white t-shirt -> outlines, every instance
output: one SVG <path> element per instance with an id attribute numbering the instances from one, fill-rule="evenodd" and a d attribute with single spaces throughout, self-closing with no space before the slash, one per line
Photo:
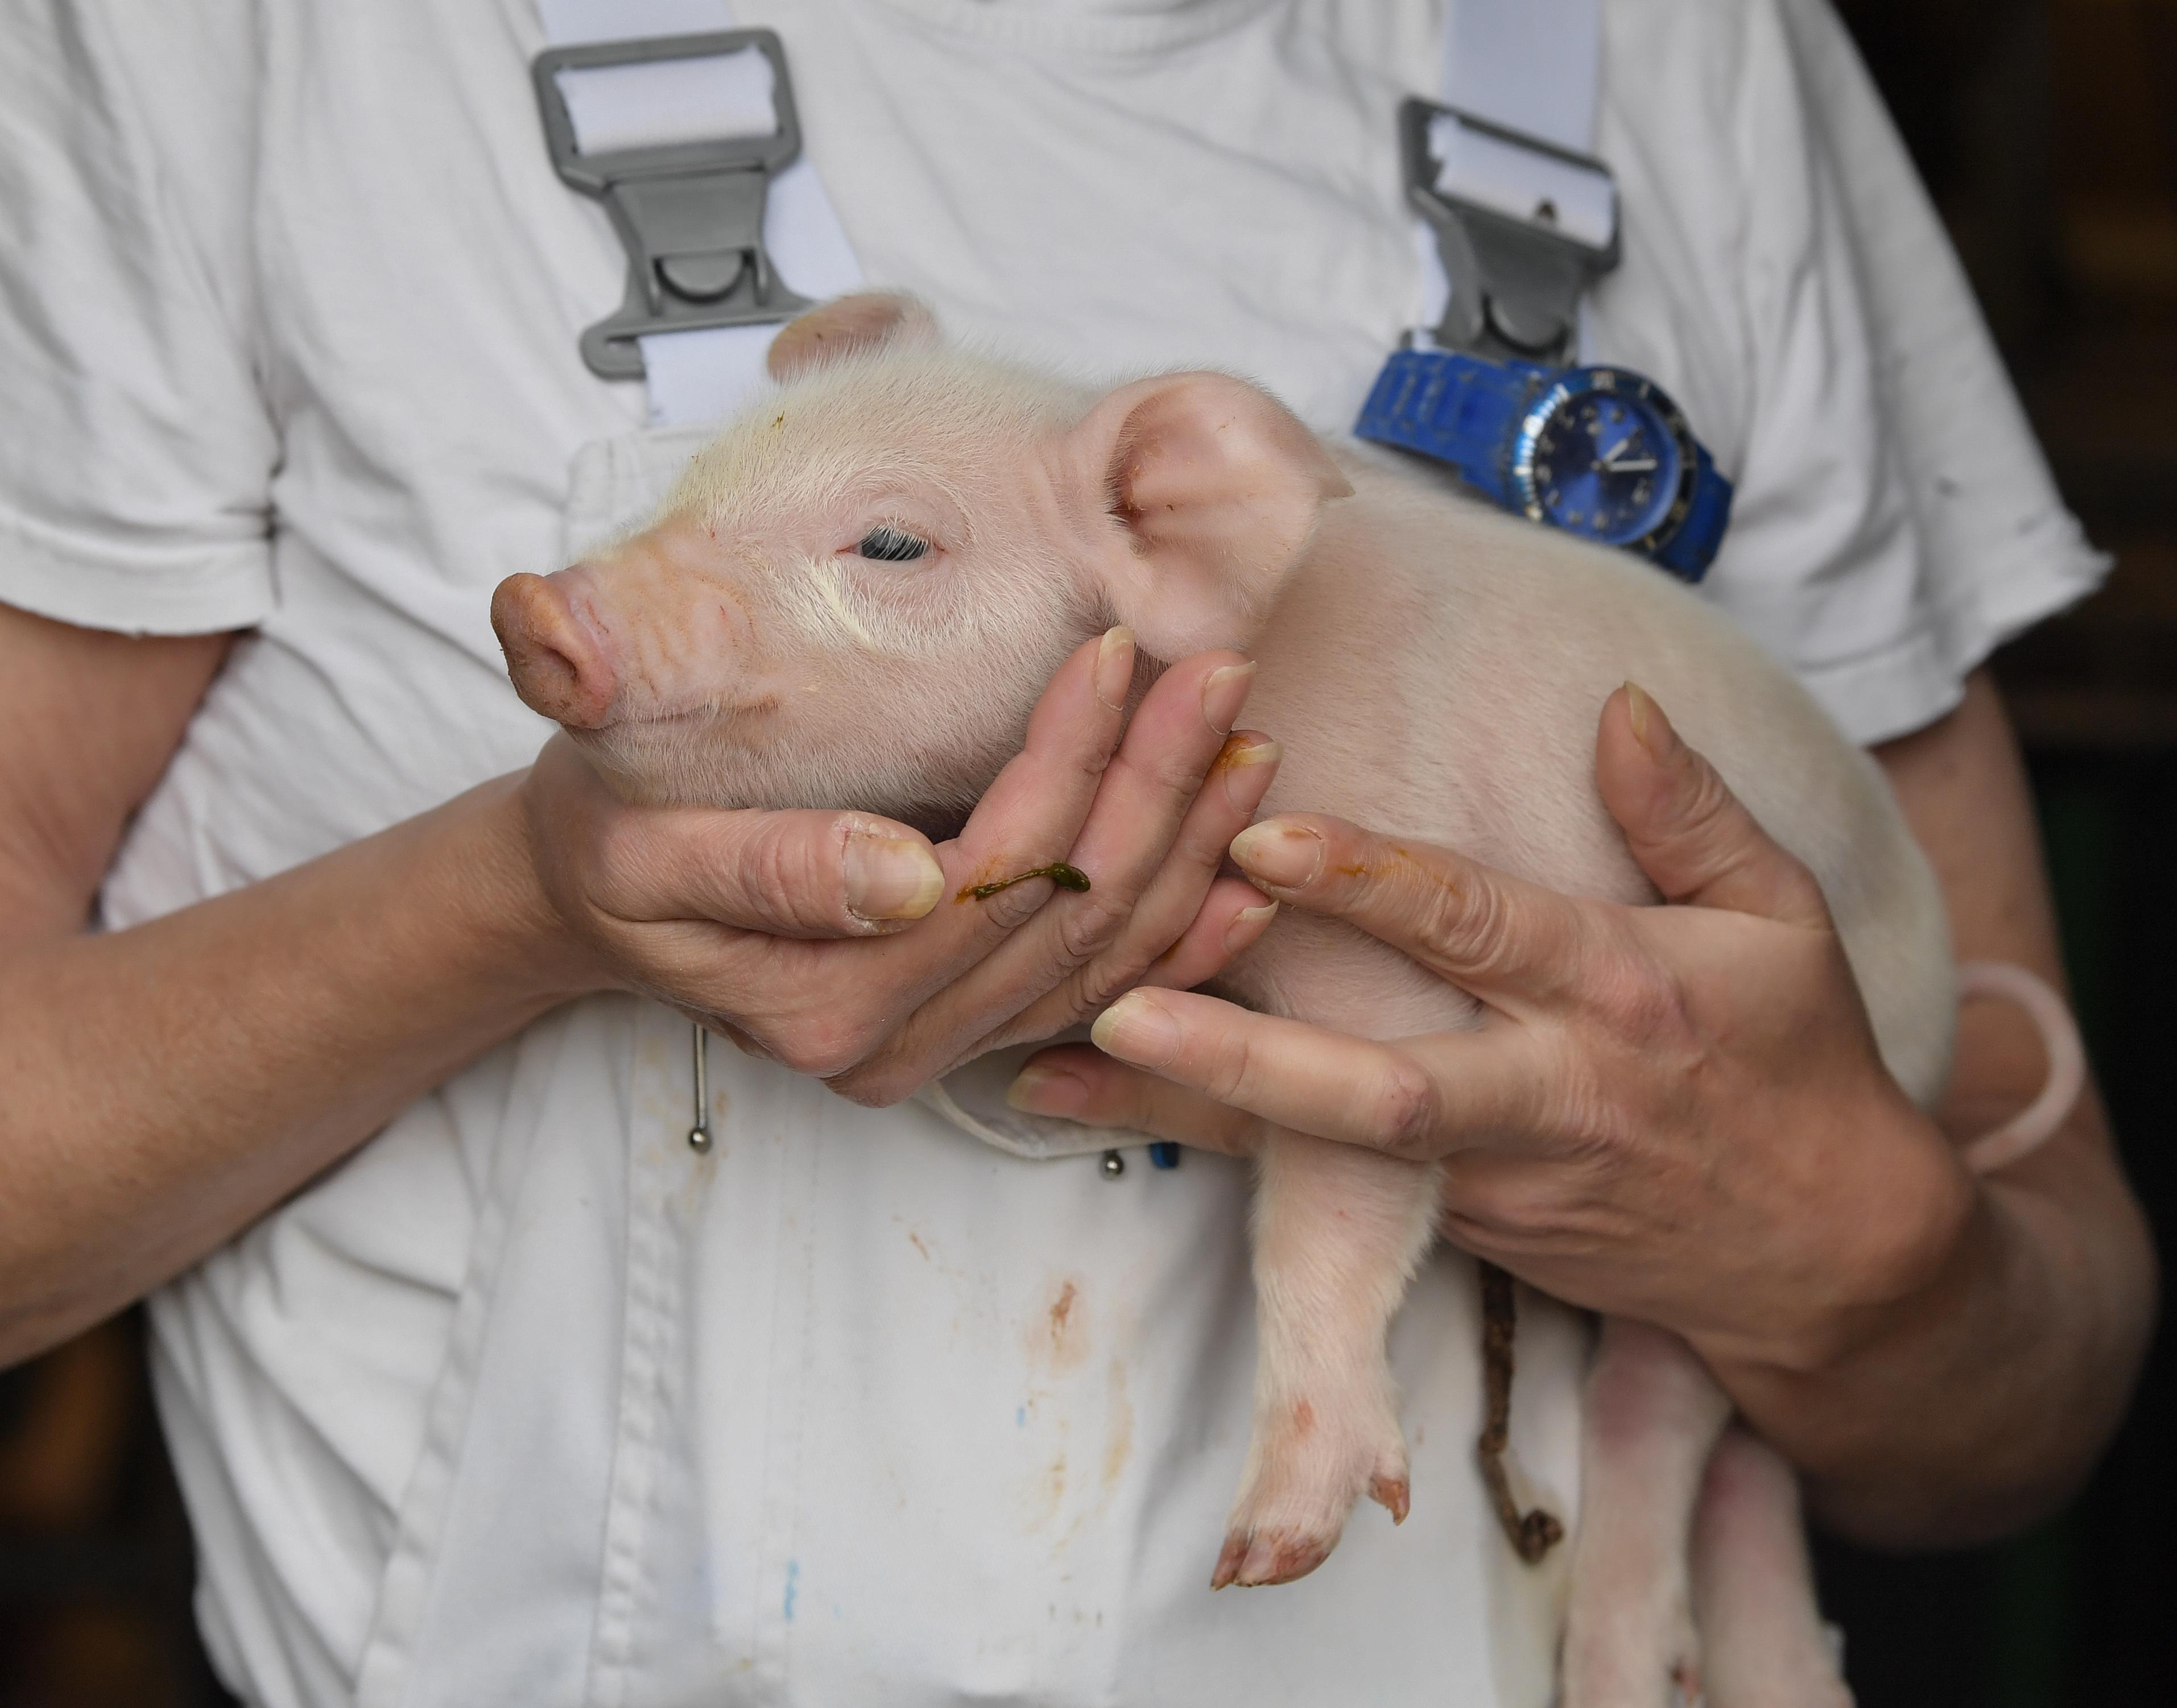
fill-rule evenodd
<path id="1" fill-rule="evenodd" d="M 713 1155 L 688 1150 L 685 1029 L 655 1005 L 602 998 L 562 1009 L 461 1074 L 154 1302 L 158 1392 L 201 1545 L 205 1629 L 229 1682 L 259 1702 L 1203 1702 L 1543 1703 L 1559 1579 L 1510 1558 L 1473 1476 L 1479 1349 L 1470 1266 L 1447 1253 L 1421 1280 L 1394 1337 L 1414 1457 L 1415 1518 L 1400 1531 L 1364 1507 L 1331 1563 L 1297 1588 L 1210 1596 L 1204 1588 L 1244 1444 L 1252 1350 L 1241 1170 L 1208 1155 L 1107 1183 L 1091 1160 L 1030 1164 L 979 1146 L 921 1108 L 865 1111 L 770 1066 L 717 1059 Z M 527 0 L 53 8 L 13 0 L 0 29 L 0 600 L 89 625 L 164 633 L 249 627 L 123 848 L 103 906 L 122 926 L 300 863 L 527 761 L 546 732 L 508 689 L 485 609 L 498 580 L 560 559 L 578 461 L 587 504 L 630 505 L 655 455 L 639 388 L 592 378 L 575 339 L 620 299 L 625 261 L 600 210 L 553 174 L 526 69 L 543 41 Z M 1865 741 L 1924 724 L 1997 640 L 2090 588 L 2102 569 L 2058 499 L 1896 141 L 1822 0 L 1608 0 L 1599 147 L 1620 180 L 1625 261 L 1591 300 L 1588 352 L 1648 371 L 1677 397 L 1738 489 L 1732 531 L 1706 587 Z M 1257 375 L 1319 426 L 1342 428 L 1422 292 L 1397 179 L 1391 112 L 1437 76 L 1438 7 L 1316 0 L 735 0 L 736 21 L 776 27 L 790 57 L 806 142 L 870 281 L 919 292 L 955 333 L 1099 375 L 1211 364 Z M 1538 1492 L 1565 1510 L 1575 1498 L 1579 1326 L 1568 1312 L 1525 1300 L 1514 1445 Z"/>

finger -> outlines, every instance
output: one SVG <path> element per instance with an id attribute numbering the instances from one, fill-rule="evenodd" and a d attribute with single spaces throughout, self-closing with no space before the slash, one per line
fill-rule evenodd
<path id="1" fill-rule="evenodd" d="M 1266 930 L 1277 909 L 1249 883 L 1216 876 L 1230 838 L 1250 820 L 1274 778 L 1282 749 L 1267 738 L 1248 733 L 1229 737 L 1187 812 L 1174 845 L 1128 916 L 1117 940 L 979 1041 L 971 1056 L 1016 1041 L 1048 1037 L 1093 1014 L 1138 982 L 1188 989 L 1212 977 Z"/>
<path id="2" fill-rule="evenodd" d="M 734 811 L 625 810 L 603 831 L 597 899 L 618 918 L 633 922 L 701 921 L 779 936 L 810 938 L 866 936 L 898 930 L 931 912 L 942 892 L 944 873 L 928 838 L 903 824 L 858 814 L 809 810 Z"/>
<path id="3" fill-rule="evenodd" d="M 1150 963 L 1138 982 L 1145 987 L 1191 990 L 1217 976 L 1267 931 L 1279 911 L 1279 903 L 1266 900 L 1252 886 L 1236 878 L 1218 878 L 1195 918 L 1176 944 Z"/>
<path id="4" fill-rule="evenodd" d="M 1193 993 L 1135 990 L 1106 1010 L 1092 1029 L 1095 1045 L 1117 1059 L 1281 1126 L 1417 1160 L 1434 1160 L 1529 1117 L 1541 1104 L 1545 1076 L 1530 1033 L 1513 1025 L 1381 1044 L 1247 1010 Z"/>
<path id="5" fill-rule="evenodd" d="M 1262 1123 L 1254 1116 L 1193 1091 L 1114 1061 L 1088 1045 L 1063 1045 L 1031 1057 L 1007 1092 L 1008 1105 L 1026 1113 L 1064 1119 L 1096 1128 L 1126 1127 L 1200 1148 L 1241 1155 L 1252 1150 Z"/>
<path id="6" fill-rule="evenodd" d="M 988 914 L 1001 921 L 1001 936 L 1030 916 L 1050 892 L 1047 880 L 1031 880 L 978 898 L 963 893 L 967 887 L 998 882 L 1067 859 L 1082 832 L 1126 725 L 1125 705 L 1134 668 L 1135 645 L 1131 631 L 1120 626 L 1082 647 L 1059 671 L 1032 712 L 1023 750 L 1000 772 L 963 827 L 958 845 L 968 866 L 964 883 L 954 896 L 963 915 Z"/>
<path id="7" fill-rule="evenodd" d="M 1230 816 L 1229 790 L 1203 791 L 1204 778 L 1221 757 L 1256 668 L 1231 652 L 1210 652 L 1170 668 L 1142 700 L 1099 786 L 1069 859 L 1091 880 L 1088 892 L 1059 898 L 1007 945 L 1002 965 L 1029 995 L 1040 995 L 1059 972 L 1081 964 L 1120 935 L 1192 821 L 1198 831 L 1206 817 L 1221 823 Z M 1198 834 L 1190 853 L 1199 882 L 1183 917 L 1172 923 L 1172 936 L 1183 929 L 1222 859 L 1222 843 Z M 1199 818 L 1192 810 L 1207 794 L 1210 805 Z M 1263 747 L 1250 742 L 1241 756 L 1263 754 Z M 1144 964 L 1172 940 L 1168 937 L 1144 957 Z M 1265 743 L 1272 766 L 1281 750 Z M 1256 791 L 1247 808 L 1248 818 L 1262 796 Z"/>
<path id="8" fill-rule="evenodd" d="M 1751 914 L 1790 924 L 1826 928 L 1831 922 L 1826 904 L 1809 870 L 1767 835 L 1705 758 L 1683 744 L 1659 705 L 1630 681 L 1606 701 L 1598 732 L 1596 779 L 1606 805 L 1623 830 L 1634 856 L 1668 901 Z"/>
<path id="9" fill-rule="evenodd" d="M 1289 813 L 1242 831 L 1230 847 L 1233 859 L 1266 893 L 1306 910 L 1337 917 L 1398 948 L 1440 976 L 1508 1011 L 1563 1004 L 1590 982 L 1587 968 L 1598 934 L 1582 910 L 1595 907 L 1503 874 L 1438 846 L 1381 836 L 1327 816 Z"/>
<path id="10" fill-rule="evenodd" d="M 1134 982 L 1140 986 L 1190 990 L 1214 977 L 1265 932 L 1278 912 L 1278 903 L 1265 901 L 1259 891 L 1237 878 L 1219 877 L 1178 942 L 1149 963 Z M 1086 969 L 962 1051 L 954 1065 L 1015 1043 L 1047 1039 L 1098 1012 L 1123 990 L 1093 997 L 1084 985 Z"/>
<path id="11" fill-rule="evenodd" d="M 725 1037 L 742 1054 L 755 1059 L 767 1061 L 774 1059 L 770 1051 L 756 1041 L 754 1037 L 742 1029 L 725 1021 L 714 1018 L 704 1023 L 712 1030 Z"/>
<path id="12" fill-rule="evenodd" d="M 1102 985 L 1100 963 L 1108 963 L 1128 976 L 1163 967 L 1166 975 L 1155 981 L 1183 988 L 1212 976 L 1268 925 L 1275 904 L 1266 913 L 1261 892 L 1236 878 L 1218 879 L 1230 840 L 1250 823 L 1276 776 L 1283 750 L 1279 743 L 1252 733 L 1239 733 L 1229 738 L 1213 764 L 1169 854 L 1136 906 L 1120 941 L 1083 972 L 1083 981 Z M 1204 911 L 1220 890 L 1232 904 L 1231 912 L 1256 914 L 1259 920 L 1245 930 L 1245 942 L 1225 942 L 1222 932 L 1212 936 L 1204 926 Z M 1178 979 L 1167 964 L 1187 945 L 1192 977 Z"/>
<path id="13" fill-rule="evenodd" d="M 1056 896 L 972 974 L 934 997 L 899 1035 L 898 1053 L 941 1067 L 958 1058 L 986 1037 L 1030 1035 L 1007 1024 L 1122 937 L 1143 896 L 1170 856 L 1249 687 L 1254 667 L 1230 652 L 1211 652 L 1170 667 L 1143 697 L 1104 778 L 1069 859 L 1090 881 L 1088 892 Z M 1071 998 L 1069 1020 L 1091 1012 L 1132 984 L 1151 960 L 1187 928 L 1221 859 L 1221 849 L 1204 837 L 1194 854 L 1196 892 L 1160 941 L 1134 945 L 1138 958 L 1131 966 L 1104 966 L 1099 990 Z"/>
<path id="14" fill-rule="evenodd" d="M 1032 713 L 1023 750 L 1001 771 L 957 838 L 935 851 L 942 871 L 940 898 L 925 927 L 888 945 L 869 963 L 868 977 L 889 997 L 899 990 L 898 977 L 911 974 L 915 1003 L 947 985 L 987 954 L 1047 900 L 1053 887 L 1045 877 L 1011 884 L 984 899 L 973 896 L 972 888 L 1064 860 L 1078 835 L 1124 725 L 1124 703 L 1133 669 L 1134 644 L 1130 631 L 1120 627 L 1080 647 L 1056 673 Z"/>
<path id="15" fill-rule="evenodd" d="M 972 886 L 1063 859 L 1077 837 L 1122 728 L 1135 656 L 1132 636 L 1121 627 L 1082 646 L 1055 674 L 1031 716 L 1023 750 L 1002 771 L 958 838 L 935 850 L 942 875 L 936 906 L 916 928 L 870 943 L 827 945 L 756 940 L 766 976 L 744 984 L 734 1001 L 761 1003 L 761 1013 L 743 1013 L 750 1031 L 788 1064 L 827 1078 L 847 1095 L 864 1095 L 865 1088 L 851 1076 L 873 1059 L 897 1060 L 902 1031 L 919 1008 L 980 961 L 1049 898 L 1052 886 L 1045 877 L 1012 885 L 984 903 L 971 895 Z M 917 1058 L 903 1082 L 866 1088 L 870 1100 L 892 1101 L 910 1091 L 945 1062 Z"/>

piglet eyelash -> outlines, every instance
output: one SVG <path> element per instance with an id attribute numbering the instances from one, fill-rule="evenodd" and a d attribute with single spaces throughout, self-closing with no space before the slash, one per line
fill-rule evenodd
<path id="1" fill-rule="evenodd" d="M 890 524 L 881 524 L 870 530 L 859 542 L 856 550 L 865 559 L 885 562 L 904 562 L 919 559 L 930 550 L 930 542 Z"/>

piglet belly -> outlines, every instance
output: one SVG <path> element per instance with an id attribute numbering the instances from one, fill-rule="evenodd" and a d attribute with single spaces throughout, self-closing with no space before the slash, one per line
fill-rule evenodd
<path id="1" fill-rule="evenodd" d="M 1263 1012 L 1330 1028 L 1346 1034 L 1380 1040 L 1479 1026 L 1483 1006 L 1468 993 L 1442 980 L 1392 947 L 1339 921 L 1287 910 L 1265 936 L 1229 966 L 1216 983 L 1217 992 Z"/>

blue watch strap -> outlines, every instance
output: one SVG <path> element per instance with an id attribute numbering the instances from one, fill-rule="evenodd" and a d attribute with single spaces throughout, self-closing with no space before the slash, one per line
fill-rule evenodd
<path id="1" fill-rule="evenodd" d="M 1652 560 L 1689 583 L 1700 581 L 1716 554 L 1729 520 L 1733 494 L 1732 484 L 1718 472 L 1707 450 L 1696 440 L 1694 445 L 1696 469 L 1689 510 L 1676 532 L 1653 552 Z"/>
<path id="2" fill-rule="evenodd" d="M 1522 506 L 1513 488 L 1510 463 L 1514 443 L 1539 399 L 1566 374 L 1603 370 L 1559 370 L 1523 361 L 1501 361 L 1443 350 L 1402 349 L 1388 357 L 1354 425 L 1356 437 L 1415 451 L 1452 467 L 1469 484 L 1501 507 L 1518 510 Z M 1733 490 L 1667 401 L 1654 392 L 1694 452 L 1694 477 L 1683 518 L 1661 543 L 1643 542 L 1631 548 L 1684 581 L 1699 582 L 1717 552 L 1730 515 Z"/>
<path id="3" fill-rule="evenodd" d="M 1356 437 L 1414 450 L 1453 466 L 1468 483 L 1501 506 L 1511 501 L 1506 458 L 1514 430 L 1549 379 L 1550 370 L 1535 363 L 1492 361 L 1443 351 L 1408 349 L 1395 352 L 1386 360 L 1354 427 Z"/>

